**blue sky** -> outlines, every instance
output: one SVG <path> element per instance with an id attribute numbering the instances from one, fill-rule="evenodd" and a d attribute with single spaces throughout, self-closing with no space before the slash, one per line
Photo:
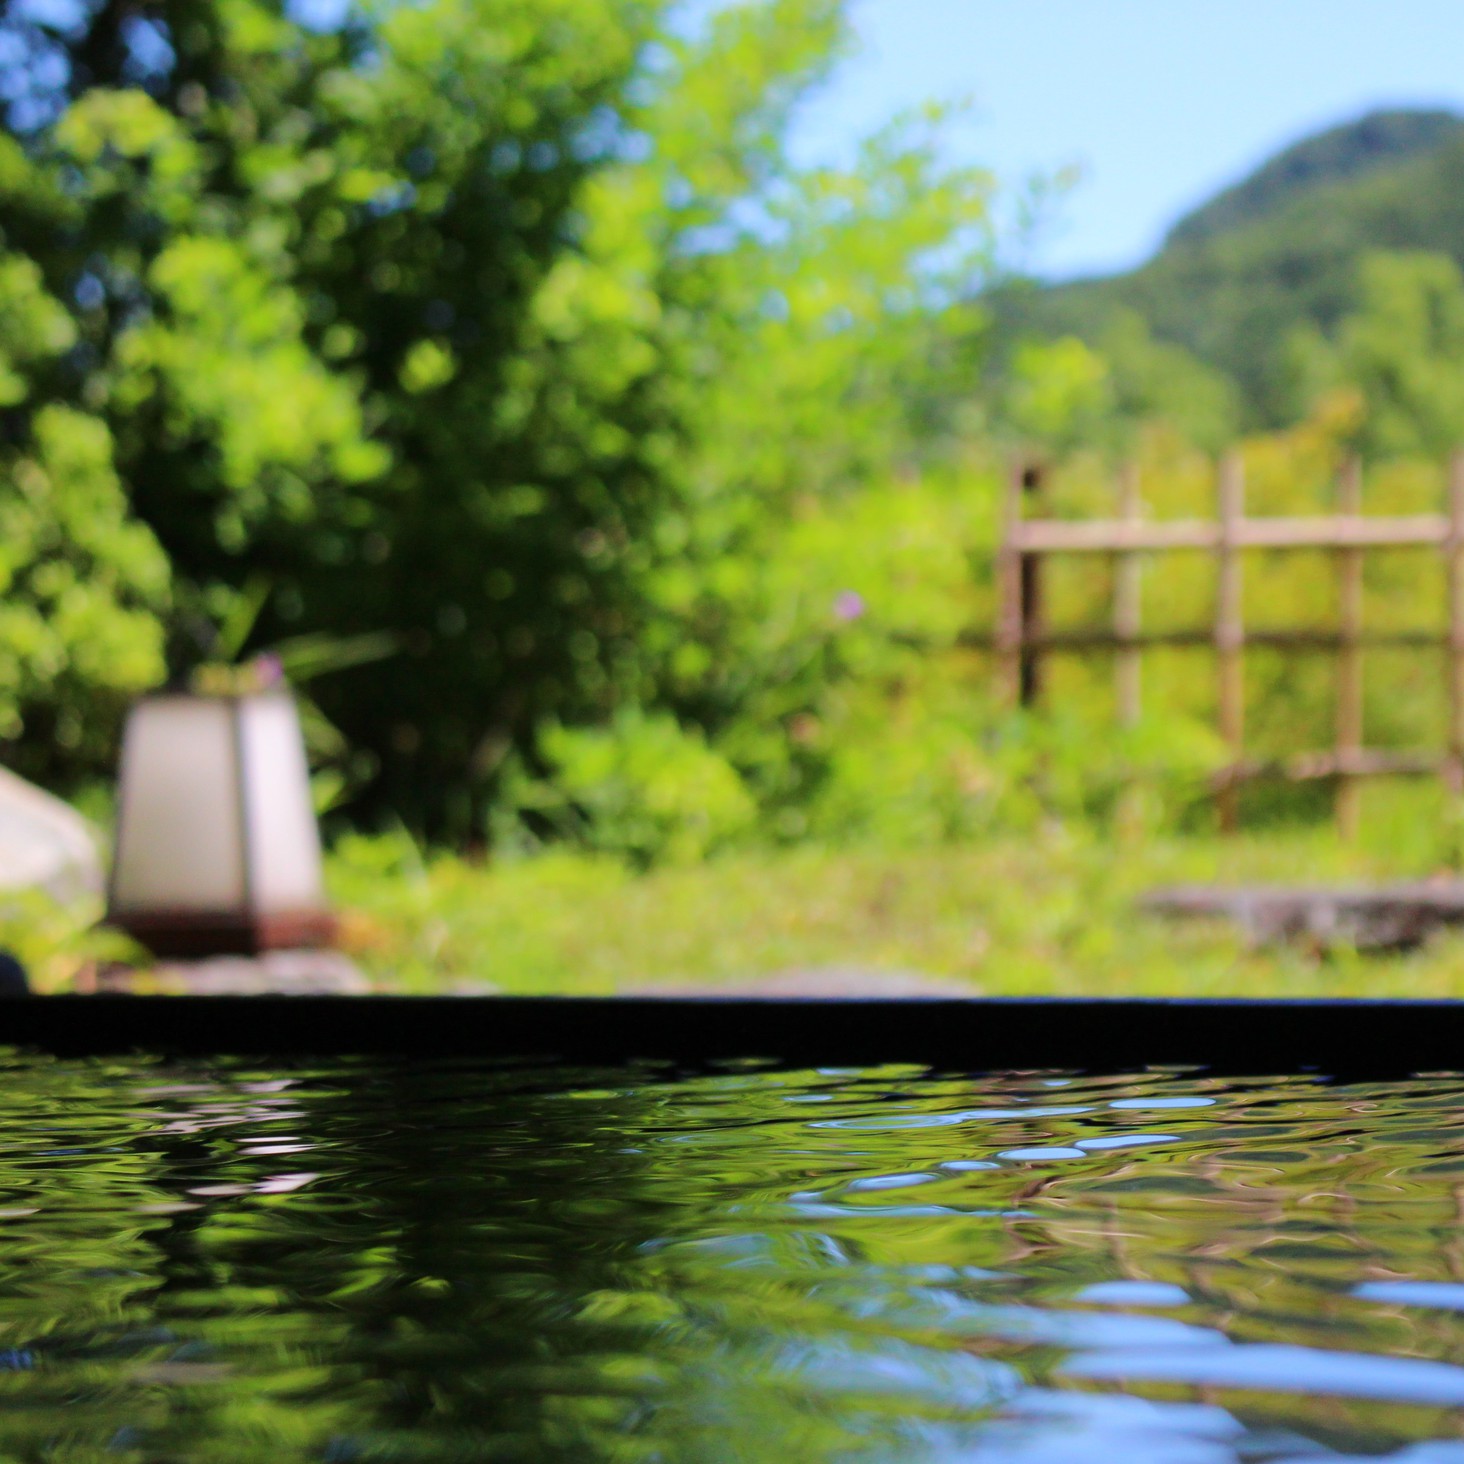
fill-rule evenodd
<path id="1" fill-rule="evenodd" d="M 1176 217 L 1295 138 L 1382 105 L 1444 106 L 1464 113 L 1464 4 L 1459 0 L 852 0 L 861 51 L 808 106 L 800 123 L 799 150 L 808 159 L 845 157 L 853 139 L 893 113 L 931 98 L 972 97 L 976 113 L 950 139 L 954 152 L 1009 179 L 1078 163 L 1084 174 L 1025 263 L 1053 277 L 1125 268 L 1148 255 Z"/>

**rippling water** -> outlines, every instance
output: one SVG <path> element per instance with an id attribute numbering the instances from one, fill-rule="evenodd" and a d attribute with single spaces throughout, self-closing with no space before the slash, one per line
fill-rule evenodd
<path id="1" fill-rule="evenodd" d="M 1025 1073 L 960 1079 L 900 1069 L 777 1072 L 750 1067 L 672 1081 L 662 1073 L 336 1062 L 258 1071 L 242 1063 L 65 1062 L 10 1055 L 0 1068 L 0 1461 L 669 1461 L 1022 1461 L 1026 1464 L 1222 1464 L 1382 1457 L 1417 1464 L 1464 1464 L 1464 1079 L 1453 1076 L 1355 1086 L 1302 1077 L 1236 1081 L 1177 1071 L 1097 1078 Z"/>

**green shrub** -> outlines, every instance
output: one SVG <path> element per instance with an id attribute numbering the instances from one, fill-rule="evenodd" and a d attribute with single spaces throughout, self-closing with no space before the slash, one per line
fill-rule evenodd
<path id="1" fill-rule="evenodd" d="M 32 989 L 40 994 L 71 990 L 90 980 L 99 965 L 118 963 L 133 965 L 146 961 L 145 955 L 128 936 L 98 923 L 102 913 L 99 900 L 91 898 L 61 903 L 38 889 L 6 890 L 0 898 L 0 949 L 13 953 L 26 970 Z"/>
<path id="2" fill-rule="evenodd" d="M 606 728 L 546 727 L 539 742 L 546 769 L 542 776 L 531 776 L 520 765 L 505 776 L 506 795 L 498 816 L 497 839 L 522 845 L 550 834 L 571 839 L 590 850 L 621 856 L 639 865 L 697 860 L 737 839 L 751 828 L 758 814 L 755 803 L 734 767 L 708 746 L 700 731 L 681 727 L 668 715 L 626 710 Z"/>

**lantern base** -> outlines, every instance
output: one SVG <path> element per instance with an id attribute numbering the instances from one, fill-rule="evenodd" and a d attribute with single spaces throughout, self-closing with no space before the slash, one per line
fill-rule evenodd
<path id="1" fill-rule="evenodd" d="M 121 930 L 159 957 L 194 958 L 222 955 L 257 955 L 269 950 L 315 948 L 332 945 L 337 932 L 337 921 L 329 911 L 319 910 L 244 913 L 211 911 L 177 912 L 109 911 L 106 923 Z"/>

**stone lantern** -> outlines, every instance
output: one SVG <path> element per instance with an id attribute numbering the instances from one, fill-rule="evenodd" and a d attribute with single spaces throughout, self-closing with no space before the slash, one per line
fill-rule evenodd
<path id="1" fill-rule="evenodd" d="M 241 694 L 160 693 L 142 698 L 133 707 L 125 727 L 119 776 L 116 850 L 108 894 L 108 920 L 160 956 L 196 957 L 328 944 L 335 928 L 323 891 L 321 850 L 298 715 L 293 697 L 280 687 Z"/>

